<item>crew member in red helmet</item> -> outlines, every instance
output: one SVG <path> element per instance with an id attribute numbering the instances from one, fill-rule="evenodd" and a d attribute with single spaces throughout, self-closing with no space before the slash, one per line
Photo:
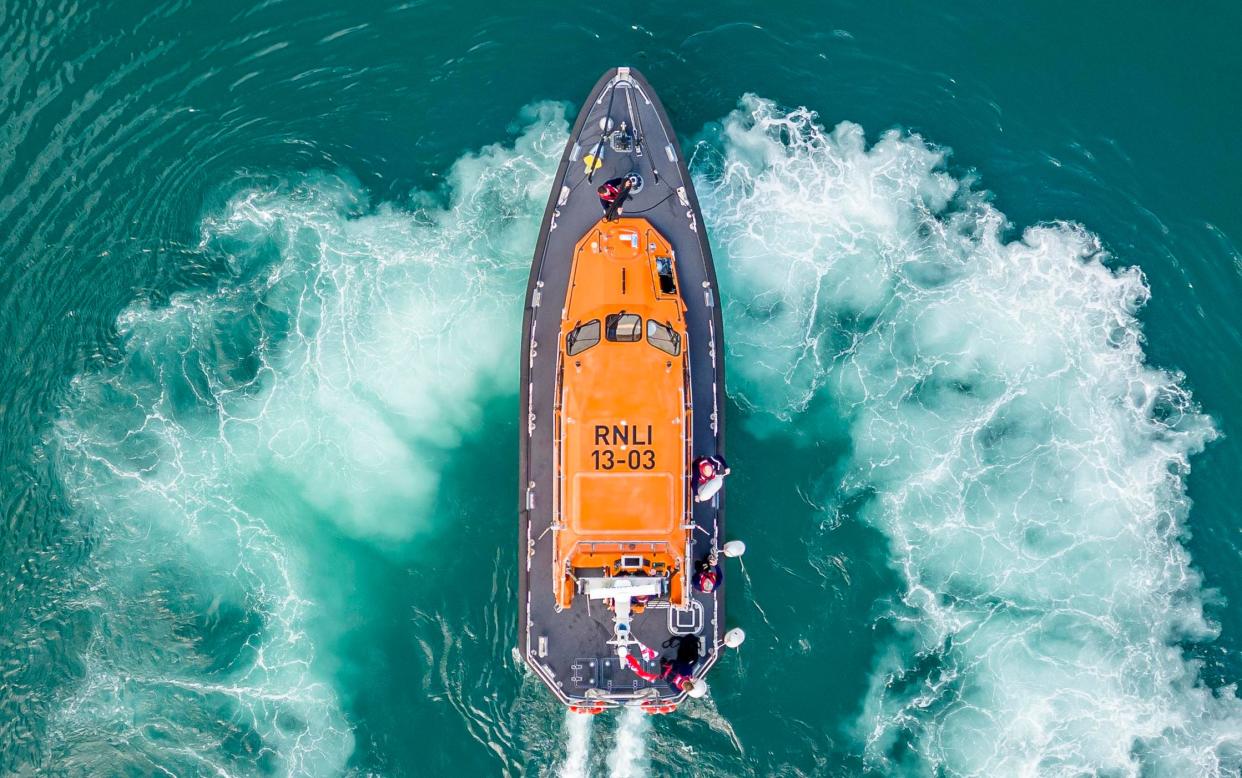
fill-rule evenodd
<path id="1" fill-rule="evenodd" d="M 711 499 L 720 489 L 723 485 L 724 476 L 728 475 L 731 471 L 723 457 L 714 455 L 701 457 L 693 462 L 693 482 L 695 493 L 694 502 L 705 502 Z"/>
<path id="2" fill-rule="evenodd" d="M 695 572 L 691 580 L 694 590 L 709 594 L 714 592 L 723 582 L 723 571 L 718 562 L 715 553 L 695 563 Z"/>

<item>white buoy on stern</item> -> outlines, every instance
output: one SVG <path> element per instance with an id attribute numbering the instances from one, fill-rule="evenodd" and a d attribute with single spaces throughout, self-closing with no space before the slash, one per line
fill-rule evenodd
<path id="1" fill-rule="evenodd" d="M 738 648 L 745 640 L 746 636 L 744 630 L 740 628 L 732 628 L 726 632 L 723 637 L 723 641 L 726 646 L 730 648 Z"/>
<path id="2" fill-rule="evenodd" d="M 744 542 L 740 540 L 732 540 L 724 544 L 722 551 L 726 557 L 740 557 L 746 552 L 746 546 Z"/>
<path id="3" fill-rule="evenodd" d="M 688 679 L 682 683 L 682 690 L 691 698 L 698 699 L 706 696 L 708 689 L 706 681 L 702 679 Z"/>

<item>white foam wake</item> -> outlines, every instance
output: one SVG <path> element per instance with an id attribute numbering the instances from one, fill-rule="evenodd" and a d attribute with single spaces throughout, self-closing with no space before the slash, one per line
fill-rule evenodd
<path id="1" fill-rule="evenodd" d="M 780 424 L 848 426 L 855 450 L 841 495 L 863 500 L 861 518 L 883 532 L 905 585 L 889 617 L 903 637 L 879 659 L 859 727 L 870 762 L 883 770 L 972 775 L 1221 774 L 1242 769 L 1242 708 L 1232 689 L 1205 689 L 1178 644 L 1215 636 L 1203 615 L 1200 582 L 1179 539 L 1188 508 L 1184 482 L 1191 456 L 1215 435 L 1209 420 L 1197 412 L 1178 375 L 1146 365 L 1136 313 L 1149 294 L 1139 269 L 1110 267 L 1095 236 L 1072 224 L 1041 224 L 1007 241 L 1005 218 L 978 192 L 944 170 L 944 154 L 917 137 L 888 132 L 868 149 L 861 128 L 847 123 L 825 132 L 807 110 L 787 112 L 751 96 L 724 123 L 721 145 L 699 150 L 699 186 L 724 282 L 732 391 Z"/>
<path id="2" fill-rule="evenodd" d="M 593 716 L 566 711 L 564 724 L 566 753 L 565 759 L 558 773 L 561 778 L 583 778 L 588 775 L 589 753 Z"/>
<path id="3" fill-rule="evenodd" d="M 647 745 L 652 727 L 649 716 L 640 709 L 627 707 L 620 715 L 615 735 L 615 743 L 606 760 L 611 778 L 640 778 L 646 775 Z"/>
<path id="4" fill-rule="evenodd" d="M 561 108 L 542 105 L 527 111 L 525 132 L 509 147 L 490 147 L 456 162 L 441 193 L 417 195 L 414 211 L 368 206 L 359 185 L 342 175 L 311 175 L 248 186 L 202 224 L 202 262 L 223 272 L 212 287 L 179 293 L 163 304 L 136 304 L 121 315 L 119 357 L 79 377 L 56 434 L 62 478 L 93 545 L 89 587 L 80 605 L 95 622 L 91 648 L 82 659 L 88 678 L 68 702 L 49 736 L 56 763 L 86 772 L 147 772 L 153 765 L 183 774 L 263 771 L 283 774 L 332 775 L 342 772 L 354 745 L 341 694 L 327 670 L 339 663 L 325 656 L 356 603 L 340 602 L 326 543 L 342 532 L 374 542 L 387 553 L 434 524 L 429 514 L 442 464 L 479 422 L 479 402 L 490 393 L 515 391 L 513 338 L 540 210 L 567 131 Z"/>

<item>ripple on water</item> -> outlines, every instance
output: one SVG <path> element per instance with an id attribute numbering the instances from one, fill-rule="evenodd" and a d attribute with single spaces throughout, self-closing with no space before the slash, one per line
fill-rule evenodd
<path id="1" fill-rule="evenodd" d="M 525 129 L 512 146 L 494 146 L 464 157 L 449 172 L 446 192 L 419 194 L 416 213 L 369 205 L 357 182 L 337 175 L 314 174 L 247 184 L 219 211 L 204 218 L 198 252 L 218 271 L 212 282 L 157 303 L 135 302 L 119 316 L 117 357 L 77 377 L 55 434 L 56 463 L 80 528 L 94 547 L 70 606 L 90 615 L 89 643 L 79 646 L 84 679 L 56 692 L 63 700 L 42 731 L 44 764 L 92 769 L 253 770 L 331 775 L 345 769 L 355 741 L 342 696 L 330 672 L 343 662 L 331 655 L 355 605 L 316 574 L 321 537 L 348 537 L 394 554 L 430 527 L 440 468 L 479 422 L 479 401 L 495 392 L 513 392 L 507 340 L 493 335 L 516 327 L 511 299 L 520 295 L 548 180 L 567 130 L 562 107 L 542 104 L 524 113 Z M 456 624 L 436 615 L 439 643 L 430 668 L 472 735 L 502 758 L 514 745 L 503 705 L 461 654 L 482 634 L 505 656 L 513 638 L 498 559 L 491 584 L 497 609 L 484 624 Z"/>

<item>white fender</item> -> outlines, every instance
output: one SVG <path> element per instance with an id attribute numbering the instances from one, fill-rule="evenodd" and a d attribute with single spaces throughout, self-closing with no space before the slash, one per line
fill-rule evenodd
<path id="1" fill-rule="evenodd" d="M 692 679 L 684 682 L 682 688 L 687 693 L 688 697 L 696 699 L 706 696 L 708 689 L 707 683 L 701 679 Z"/>
<path id="2" fill-rule="evenodd" d="M 719 491 L 723 485 L 723 476 L 718 475 L 715 477 L 699 485 L 696 492 L 695 499 L 696 502 L 707 502 Z"/>

